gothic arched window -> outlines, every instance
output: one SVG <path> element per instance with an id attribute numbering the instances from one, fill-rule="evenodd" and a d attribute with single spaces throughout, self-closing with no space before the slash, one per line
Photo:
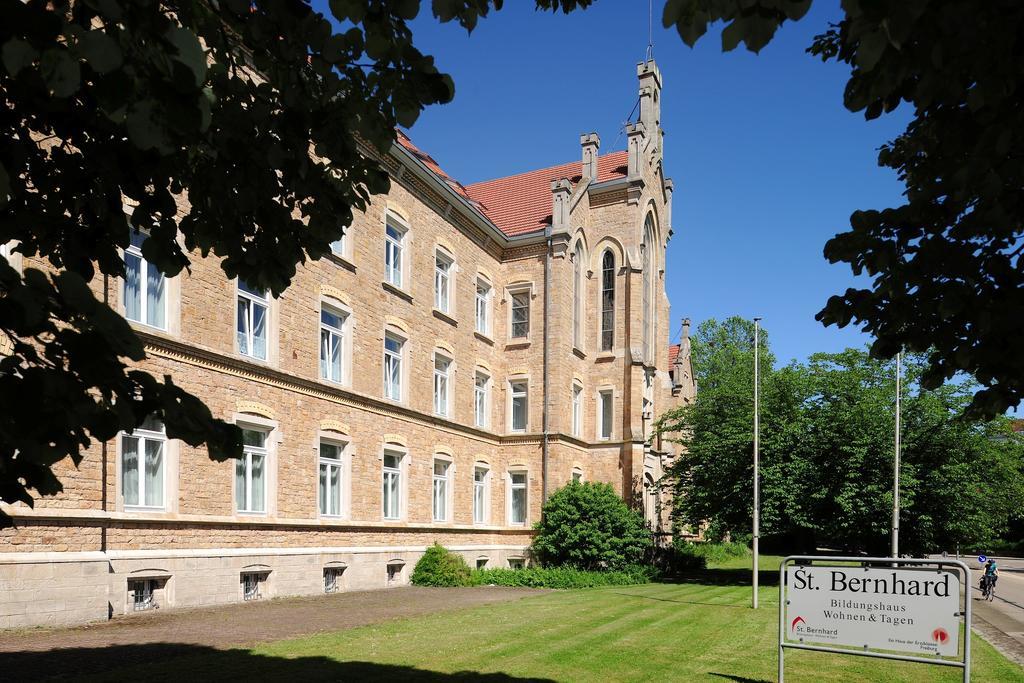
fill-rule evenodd
<path id="1" fill-rule="evenodd" d="M 643 242 L 641 248 L 642 270 L 642 340 L 645 359 L 650 363 L 653 359 L 652 345 L 653 331 L 653 302 L 654 298 L 653 287 L 654 250 L 653 217 L 649 213 L 645 221 Z"/>
<path id="2" fill-rule="evenodd" d="M 581 241 L 577 243 L 573 257 L 573 343 L 576 348 L 582 348 L 581 334 L 583 313 L 582 309 L 583 271 L 582 267 L 583 261 L 583 250 Z"/>
<path id="3" fill-rule="evenodd" d="M 614 343 L 614 318 L 615 296 L 615 265 L 613 252 L 609 249 L 603 253 L 601 268 L 601 351 L 611 351 Z"/>

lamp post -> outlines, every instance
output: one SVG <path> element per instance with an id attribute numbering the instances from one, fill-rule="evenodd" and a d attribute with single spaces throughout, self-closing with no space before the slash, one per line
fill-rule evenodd
<path id="1" fill-rule="evenodd" d="M 753 554 L 752 607 L 758 609 L 759 565 L 759 521 L 760 509 L 759 462 L 759 324 L 762 318 L 754 317 L 754 402 L 753 473 Z"/>
<path id="2" fill-rule="evenodd" d="M 891 535 L 891 555 L 894 559 L 899 557 L 899 525 L 900 493 L 899 489 L 900 473 L 901 441 L 901 353 L 897 353 L 896 360 L 896 385 L 895 418 L 895 443 L 893 485 L 893 505 Z"/>

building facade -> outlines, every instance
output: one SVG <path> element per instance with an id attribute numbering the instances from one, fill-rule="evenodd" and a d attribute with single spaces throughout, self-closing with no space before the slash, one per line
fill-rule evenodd
<path id="1" fill-rule="evenodd" d="M 203 398 L 215 415 L 244 427 L 245 455 L 240 461 L 213 462 L 204 451 L 167 438 L 157 421 L 89 449 L 77 469 L 66 460 L 55 468 L 65 491 L 30 508 L 5 505 L 17 526 L 0 531 L 0 627 L 83 622 L 157 607 L 200 606 L 262 598 L 404 585 L 421 553 L 435 541 L 463 555 L 471 566 L 506 567 L 528 563 L 531 532 L 546 494 L 575 479 L 609 482 L 632 503 L 643 506 L 654 531 L 665 532 L 668 517 L 656 485 L 672 454 L 651 436 L 654 418 L 693 395 L 687 343 L 669 348 L 669 305 L 664 286 L 666 244 L 671 234 L 672 182 L 663 176 L 659 70 L 649 62 L 638 65 L 640 118 L 627 129 L 628 149 L 600 156 L 597 135 L 582 135 L 580 161 L 465 187 L 449 177 L 405 136 L 379 160 L 393 177 L 391 190 L 358 215 L 332 255 L 299 267 L 290 289 L 276 299 L 239 281 L 227 281 L 216 259 L 194 256 L 191 271 L 167 280 L 147 267 L 137 238 L 125 253 L 127 276 L 104 292 L 143 338 L 148 356 L 139 366 Z M 14 255 L 16 267 L 46 266 Z"/>

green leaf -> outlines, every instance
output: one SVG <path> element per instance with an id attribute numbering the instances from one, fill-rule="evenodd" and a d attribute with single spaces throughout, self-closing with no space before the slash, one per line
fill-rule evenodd
<path id="1" fill-rule="evenodd" d="M 166 33 L 167 40 L 173 45 L 177 52 L 176 60 L 187 67 L 194 76 L 195 86 L 200 86 L 206 81 L 207 63 L 207 58 L 197 37 L 191 30 L 180 26 L 172 26 Z"/>
<path id="2" fill-rule="evenodd" d="M 43 53 L 41 61 L 41 69 L 42 75 L 53 97 L 64 98 L 69 97 L 77 91 L 80 84 L 80 70 L 78 62 L 71 57 L 67 49 L 63 45 L 49 49 Z"/>
<path id="3" fill-rule="evenodd" d="M 114 39 L 103 31 L 98 29 L 87 32 L 83 35 L 78 44 L 79 51 L 96 73 L 105 74 L 120 66 L 122 62 L 122 54 L 120 48 Z"/>
<path id="4" fill-rule="evenodd" d="M 2 52 L 2 61 L 7 71 L 12 77 L 16 77 L 21 70 L 34 62 L 39 57 L 38 53 L 29 43 L 17 38 L 12 38 L 3 45 Z"/>

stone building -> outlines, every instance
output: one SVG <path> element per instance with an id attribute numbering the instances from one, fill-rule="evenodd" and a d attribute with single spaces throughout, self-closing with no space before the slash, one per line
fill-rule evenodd
<path id="1" fill-rule="evenodd" d="M 56 467 L 65 491 L 30 508 L 7 505 L 18 526 L 0 532 L 0 627 L 82 622 L 157 607 L 210 605 L 257 598 L 405 585 L 418 556 L 434 541 L 462 554 L 472 566 L 505 567 L 527 563 L 531 531 L 545 495 L 575 479 L 610 482 L 626 499 L 643 506 L 655 531 L 664 532 L 667 518 L 656 484 L 671 453 L 650 437 L 653 418 L 693 394 L 687 345 L 669 348 L 669 304 L 664 290 L 665 254 L 671 231 L 672 182 L 663 176 L 663 137 L 659 119 L 661 76 L 653 61 L 638 65 L 640 117 L 627 127 L 628 150 L 600 155 L 597 135 L 582 135 L 580 161 L 463 187 L 404 136 L 380 159 L 392 176 L 392 189 L 358 217 L 330 256 L 300 267 L 291 287 L 277 300 L 239 281 L 227 281 L 215 259 L 195 257 L 190 272 L 168 280 L 149 272 L 136 242 L 125 254 L 128 276 L 105 292 L 144 339 L 148 357 L 140 366 L 203 398 L 214 414 L 246 429 L 243 460 L 213 463 L 204 451 L 166 438 L 158 422 L 89 449 L 77 470 L 67 460 Z"/>

